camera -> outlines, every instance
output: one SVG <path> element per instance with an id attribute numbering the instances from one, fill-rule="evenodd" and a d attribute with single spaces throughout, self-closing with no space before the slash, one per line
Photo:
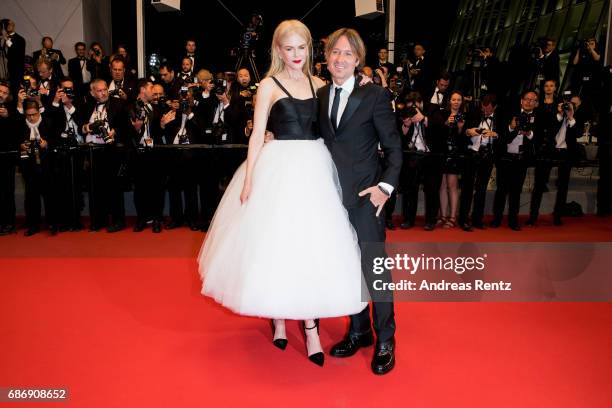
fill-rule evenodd
<path id="1" fill-rule="evenodd" d="M 227 85 L 227 81 L 224 79 L 214 79 L 213 82 L 215 94 L 220 95 L 224 94 L 226 91 Z"/>
<path id="2" fill-rule="evenodd" d="M 95 55 L 99 57 L 100 55 L 101 57 L 101 50 L 98 48 L 94 48 L 93 51 Z"/>
<path id="3" fill-rule="evenodd" d="M 106 125 L 106 121 L 104 120 L 96 120 L 89 125 L 89 127 L 92 133 L 100 136 L 104 141 L 106 144 L 112 143 L 113 139 L 108 135 L 108 131 Z"/>
<path id="4" fill-rule="evenodd" d="M 398 115 L 401 120 L 404 120 L 416 116 L 418 113 L 417 107 L 413 104 L 409 106 L 406 104 L 402 103 L 398 103 L 396 106 L 397 112 Z"/>
<path id="5" fill-rule="evenodd" d="M 464 114 L 461 111 L 454 116 L 454 120 L 449 124 L 453 127 L 457 126 L 459 123 L 465 120 Z"/>
<path id="6" fill-rule="evenodd" d="M 109 91 L 109 96 L 112 97 L 120 97 L 120 89 L 118 88 L 112 89 L 114 90 Z"/>
<path id="7" fill-rule="evenodd" d="M 157 102 L 157 104 L 159 108 L 162 115 L 166 114 L 167 113 L 171 110 L 171 108 L 168 104 L 168 98 L 165 96 L 160 96 Z"/>
<path id="8" fill-rule="evenodd" d="M 37 165 L 41 165 L 40 146 L 40 141 L 37 139 L 31 140 L 26 142 L 27 149 L 22 151 L 20 157 L 23 160 L 27 160 L 33 157 Z"/>
<path id="9" fill-rule="evenodd" d="M 32 89 L 31 78 L 29 75 L 24 75 L 22 85 L 25 91 L 28 98 L 38 96 L 39 94 L 38 90 L 33 88 Z"/>
<path id="10" fill-rule="evenodd" d="M 517 127 L 518 131 L 527 132 L 531 131 L 533 128 L 533 117 L 525 112 L 523 112 L 518 116 L 517 121 Z"/>
<path id="11" fill-rule="evenodd" d="M 141 121 L 145 121 L 149 112 L 147 107 L 145 103 L 141 100 L 137 98 L 134 108 L 131 113 L 132 119 L 134 121 L 140 120 Z"/>
<path id="12" fill-rule="evenodd" d="M 74 89 L 69 87 L 65 87 L 67 88 L 63 88 L 63 90 L 67 98 L 74 99 L 75 95 L 74 93 Z"/>
<path id="13" fill-rule="evenodd" d="M 565 91 L 564 90 L 563 95 L 562 109 L 565 115 L 570 110 L 573 105 L 571 101 L 571 91 Z"/>

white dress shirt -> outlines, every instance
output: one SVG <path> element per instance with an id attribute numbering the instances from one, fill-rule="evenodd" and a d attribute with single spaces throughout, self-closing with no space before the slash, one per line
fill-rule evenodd
<path id="1" fill-rule="evenodd" d="M 332 82 L 332 85 L 330 87 L 330 95 L 329 102 L 328 113 L 331 117 L 331 113 L 333 102 L 335 96 L 336 88 L 341 88 L 342 90 L 340 94 L 340 100 L 338 108 L 337 120 L 336 127 L 338 126 L 341 120 L 343 114 L 348 102 L 348 100 L 354 88 L 356 79 L 355 76 L 350 76 L 343 84 L 339 86 Z M 390 194 L 394 191 L 394 187 L 387 183 L 381 182 L 377 184 L 382 187 L 386 191 Z"/>
<path id="2" fill-rule="evenodd" d="M 576 119 L 569 120 L 561 114 L 557 114 L 557 120 L 562 123 L 562 124 L 555 138 L 556 144 L 556 149 L 567 149 L 566 136 L 568 127 L 571 128 L 576 124 Z"/>

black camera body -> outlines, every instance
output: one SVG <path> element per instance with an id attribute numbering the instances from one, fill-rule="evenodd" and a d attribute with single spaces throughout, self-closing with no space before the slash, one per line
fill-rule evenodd
<path id="1" fill-rule="evenodd" d="M 75 95 L 74 93 L 74 89 L 69 87 L 65 87 L 67 88 L 63 88 L 64 94 L 70 99 L 74 99 Z"/>
<path id="2" fill-rule="evenodd" d="M 214 79 L 213 82 L 214 87 L 214 91 L 216 95 L 221 95 L 225 93 L 226 91 L 227 85 L 227 81 L 224 79 Z"/>
<path id="3" fill-rule="evenodd" d="M 533 116 L 524 112 L 523 112 L 518 116 L 517 125 L 517 130 L 520 131 L 525 132 L 529 132 L 533 130 Z"/>
<path id="4" fill-rule="evenodd" d="M 89 127 L 92 133 L 100 136 L 104 141 L 106 144 L 112 143 L 113 139 L 108 135 L 108 132 L 106 126 L 106 121 L 104 120 L 96 120 L 89 125 Z"/>
<path id="5" fill-rule="evenodd" d="M 413 104 L 409 106 L 406 104 L 399 103 L 395 106 L 397 106 L 397 113 L 400 119 L 402 120 L 406 119 L 411 118 L 417 115 L 418 113 L 417 107 Z"/>
<path id="6" fill-rule="evenodd" d="M 120 89 L 118 88 L 112 89 L 114 90 L 109 91 L 109 96 L 112 97 L 120 97 Z"/>

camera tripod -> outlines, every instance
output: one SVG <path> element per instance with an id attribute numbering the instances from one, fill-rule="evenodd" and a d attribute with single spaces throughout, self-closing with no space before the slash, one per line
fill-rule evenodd
<path id="1" fill-rule="evenodd" d="M 237 62 L 235 66 L 235 72 L 237 73 L 240 68 L 243 67 L 243 63 L 245 63 L 245 59 L 247 64 L 246 68 L 250 69 L 253 74 L 255 80 L 258 84 L 260 82 L 260 78 L 255 62 L 255 58 L 251 49 L 245 47 L 241 47 L 237 58 Z"/>

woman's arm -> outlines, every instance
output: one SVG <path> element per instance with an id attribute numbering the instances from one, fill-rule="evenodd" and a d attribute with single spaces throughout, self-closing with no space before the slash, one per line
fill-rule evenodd
<path id="1" fill-rule="evenodd" d="M 268 117 L 273 95 L 274 85 L 272 78 L 265 78 L 259 85 L 257 103 L 255 107 L 253 130 L 249 140 L 246 174 L 243 189 L 240 198 L 242 203 L 246 202 L 250 193 L 252 172 L 258 156 L 263 146 Z"/>

